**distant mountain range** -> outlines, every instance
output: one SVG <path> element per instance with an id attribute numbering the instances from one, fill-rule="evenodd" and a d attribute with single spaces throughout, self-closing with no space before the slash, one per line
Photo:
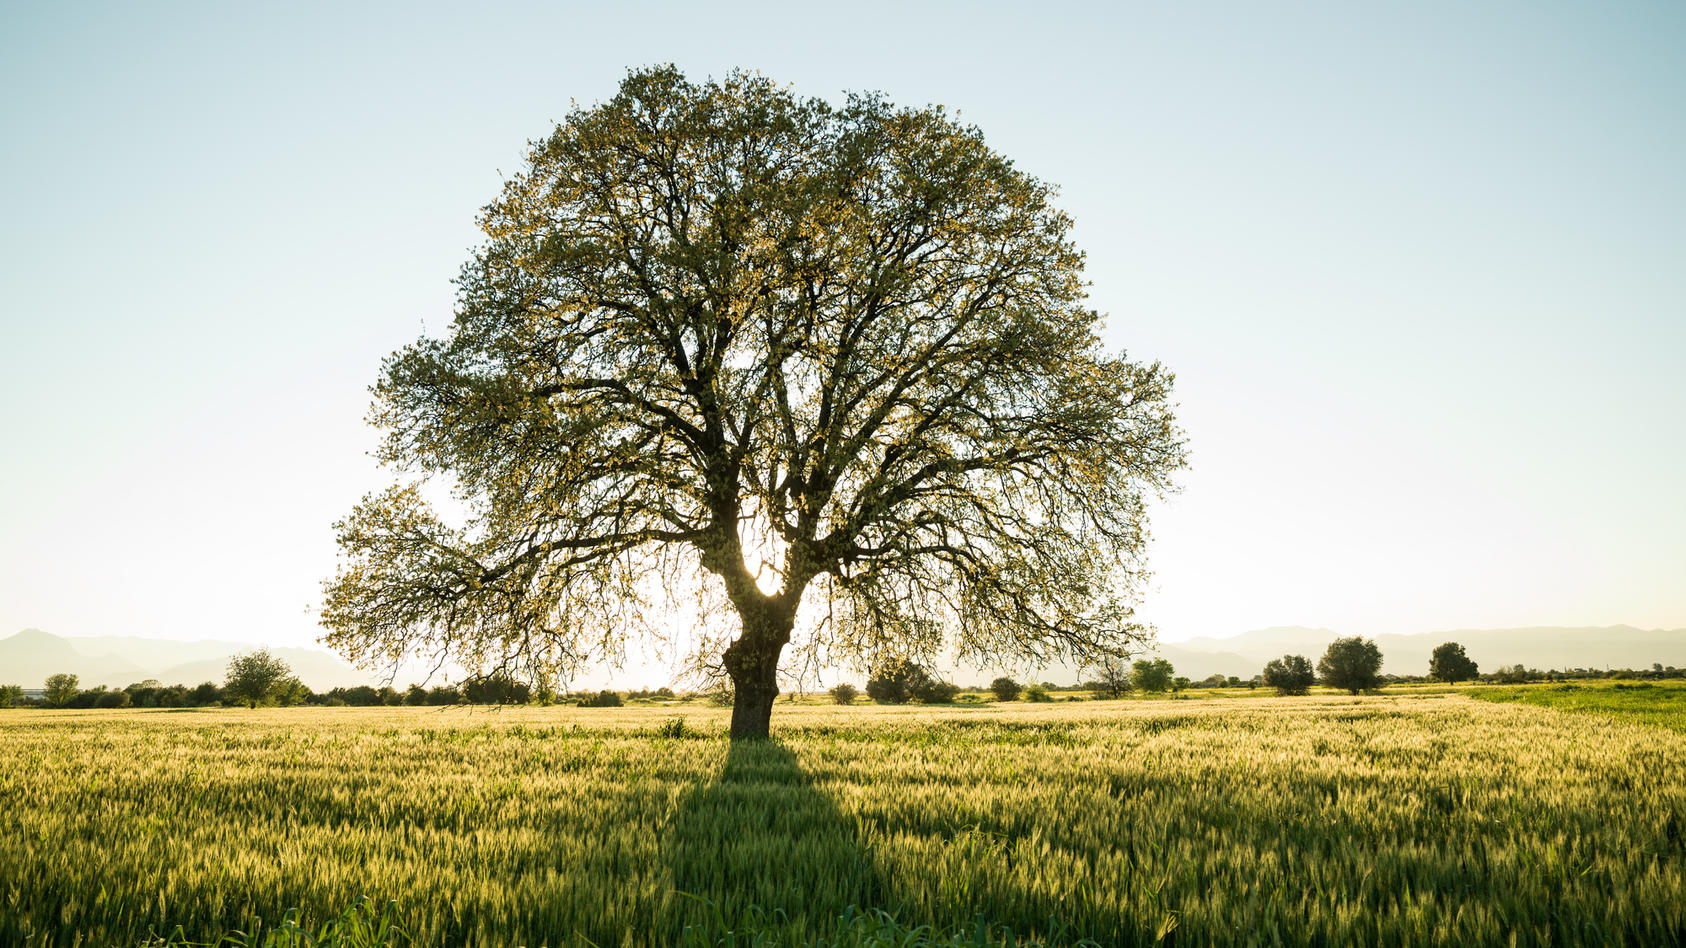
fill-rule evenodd
<path id="1" fill-rule="evenodd" d="M 1593 668 L 1648 668 L 1654 663 L 1686 668 L 1686 629 L 1645 630 L 1623 625 L 1606 627 L 1544 627 L 1501 629 L 1464 629 L 1408 635 L 1380 635 L 1372 637 L 1383 654 L 1385 674 L 1425 675 L 1432 650 L 1444 642 L 1458 642 L 1485 673 L 1504 665 L 1521 664 L 1538 669 Z M 1272 627 L 1225 638 L 1203 637 L 1181 642 L 1159 644 L 1157 653 L 1171 662 L 1179 674 L 1197 680 L 1215 674 L 1248 678 L 1260 672 L 1265 662 L 1287 654 L 1300 654 L 1316 662 L 1331 641 L 1343 635 L 1331 630 L 1300 627 Z"/>
<path id="2" fill-rule="evenodd" d="M 153 678 L 165 684 L 195 685 L 204 681 L 223 682 L 229 660 L 236 654 L 258 647 L 250 643 L 219 641 L 181 641 L 120 637 L 63 638 L 37 629 L 27 629 L 0 641 L 0 684 L 18 684 L 31 689 L 40 688 L 47 676 L 64 671 L 79 676 L 81 688 L 103 685 L 115 688 Z M 287 663 L 304 684 L 316 691 L 381 683 L 382 676 L 355 668 L 327 651 L 301 648 L 273 648 L 269 651 Z"/>

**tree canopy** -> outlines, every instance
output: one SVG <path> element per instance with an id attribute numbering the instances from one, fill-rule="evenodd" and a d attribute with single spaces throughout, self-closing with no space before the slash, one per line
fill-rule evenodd
<path id="1" fill-rule="evenodd" d="M 1131 685 L 1144 692 L 1155 693 L 1170 690 L 1173 686 L 1174 667 L 1168 660 L 1161 658 L 1154 659 L 1139 659 L 1134 662 L 1131 677 Z"/>
<path id="2" fill-rule="evenodd" d="M 1316 666 L 1319 676 L 1325 685 L 1346 690 L 1353 694 L 1379 687 L 1382 683 L 1380 672 L 1382 657 L 1376 642 L 1357 636 L 1334 640 Z"/>
<path id="3" fill-rule="evenodd" d="M 665 66 L 630 73 L 611 101 L 569 113 L 480 217 L 486 240 L 462 271 L 455 319 L 446 338 L 423 338 L 385 361 L 371 420 L 387 432 L 380 458 L 416 479 L 364 499 L 337 528 L 343 566 L 325 586 L 326 641 L 357 661 L 390 661 L 413 651 L 541 676 L 623 659 L 631 635 L 666 636 L 659 607 L 679 590 L 731 609 L 696 608 L 703 662 L 734 682 L 733 737 L 765 736 L 784 651 L 799 631 L 801 661 L 871 667 L 892 656 L 931 660 L 946 649 L 969 661 L 1084 662 L 1142 639 L 1132 608 L 1145 573 L 1146 498 L 1168 490 L 1185 457 L 1167 370 L 1102 351 L 1068 216 L 1053 205 L 1054 189 L 1020 170 L 940 108 L 900 109 L 876 95 L 853 95 L 841 106 L 802 97 L 752 74 L 695 84 Z M 448 485 L 466 516 L 454 524 L 436 512 L 429 482 Z"/>
<path id="4" fill-rule="evenodd" d="M 228 698 L 254 707 L 282 700 L 300 688 L 286 661 L 261 648 L 233 656 L 227 667 L 224 693 Z"/>
<path id="5" fill-rule="evenodd" d="M 1448 683 L 1474 680 L 1480 674 L 1477 664 L 1468 657 L 1463 646 L 1454 642 L 1447 642 L 1435 648 L 1432 652 L 1428 671 L 1429 677 Z"/>
<path id="6" fill-rule="evenodd" d="M 1305 695 L 1316 681 L 1316 674 L 1310 661 L 1306 657 L 1298 655 L 1285 655 L 1279 659 L 1273 659 L 1265 665 L 1262 675 L 1263 684 L 1276 689 L 1280 695 Z"/>
<path id="7" fill-rule="evenodd" d="M 79 679 L 77 675 L 66 673 L 55 673 L 46 679 L 44 685 L 44 698 L 51 707 L 63 707 L 79 694 Z"/>
<path id="8" fill-rule="evenodd" d="M 929 673 L 917 663 L 898 659 L 886 662 L 870 675 L 866 687 L 867 696 L 875 701 L 894 704 L 903 704 L 916 698 L 933 680 Z"/>

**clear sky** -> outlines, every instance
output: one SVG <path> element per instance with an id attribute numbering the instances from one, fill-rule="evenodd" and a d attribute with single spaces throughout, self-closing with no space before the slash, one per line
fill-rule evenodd
<path id="1" fill-rule="evenodd" d="M 1116 4 L 453 4 L 12 4 L 0 14 L 0 637 L 29 625 L 66 635 L 121 634 L 311 644 L 320 581 L 334 570 L 331 523 L 387 478 L 366 455 L 376 440 L 362 422 L 382 355 L 450 319 L 453 276 L 476 240 L 473 215 L 568 106 L 609 97 L 628 67 L 672 60 L 696 79 L 744 66 L 823 98 L 854 88 L 956 109 L 1025 170 L 1062 186 L 1112 346 L 1173 366 L 1194 460 L 1182 493 L 1155 514 L 1155 590 L 1142 609 L 1168 640 L 1294 623 L 1364 634 L 1540 624 L 1686 627 L 1686 3 Z"/>

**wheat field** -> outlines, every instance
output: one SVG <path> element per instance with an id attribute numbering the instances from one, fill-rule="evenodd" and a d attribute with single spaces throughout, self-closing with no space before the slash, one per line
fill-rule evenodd
<path id="1" fill-rule="evenodd" d="M 1478 702 L 1456 693 L 1230 701 L 1125 701 L 939 708 L 779 705 L 773 742 L 729 747 L 725 711 L 695 706 L 492 710 L 394 708 L 0 713 L 0 945 L 135 945 L 175 928 L 202 940 L 296 908 L 301 918 L 329 918 L 362 897 L 394 905 L 413 945 L 817 944 L 838 936 L 841 917 L 870 908 L 937 933 L 985 932 L 964 943 L 1263 945 L 1679 944 L 1686 936 L 1686 742 L 1679 731 L 1529 705 Z"/>

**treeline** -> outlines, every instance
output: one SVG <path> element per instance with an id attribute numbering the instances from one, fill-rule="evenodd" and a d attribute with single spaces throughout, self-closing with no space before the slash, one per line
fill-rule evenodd
<path id="1" fill-rule="evenodd" d="M 1056 700 L 1053 691 L 1088 690 L 1097 698 L 1115 698 L 1136 690 L 1147 692 L 1179 691 L 1192 685 L 1188 678 L 1175 675 L 1171 662 L 1163 659 L 1144 659 L 1129 663 L 1119 660 L 1101 663 L 1093 679 L 1065 689 L 1052 682 L 1022 683 L 1005 676 L 994 679 L 986 689 L 999 701 L 1047 702 Z M 885 664 L 872 673 L 864 689 L 867 698 L 879 704 L 944 704 L 976 700 L 957 685 L 943 680 L 916 663 L 903 661 Z M 837 704 L 851 705 L 862 693 L 854 684 L 842 683 L 830 689 L 829 694 Z M 1082 700 L 1068 695 L 1064 700 Z"/>
<path id="2" fill-rule="evenodd" d="M 1686 669 L 1656 663 L 1649 669 L 1574 668 L 1543 670 L 1526 667 L 1520 664 L 1499 667 L 1495 672 L 1478 675 L 1475 680 L 1495 684 L 1518 684 L 1543 681 L 1556 682 L 1575 680 L 1651 680 L 1686 679 Z M 1402 682 L 1423 682 L 1436 680 L 1427 676 L 1390 676 L 1388 680 Z"/>
<path id="3" fill-rule="evenodd" d="M 693 701 L 698 693 L 677 694 L 669 688 L 566 694 L 535 687 L 502 673 L 430 688 L 414 684 L 404 690 L 366 685 L 315 692 L 290 675 L 284 664 L 263 652 L 237 657 L 224 684 L 207 681 L 192 687 L 147 680 L 118 689 L 99 686 L 82 690 L 75 674 L 50 675 L 40 696 L 30 696 L 17 684 L 0 685 L 0 708 L 30 707 L 80 709 L 306 706 L 339 707 L 570 704 L 586 707 L 620 707 L 626 699 Z M 1131 693 L 1179 692 L 1187 688 L 1272 688 L 1282 695 L 1304 695 L 1317 683 L 1356 694 L 1395 684 L 1480 682 L 1494 685 L 1593 679 L 1654 680 L 1686 678 L 1686 669 L 1654 663 L 1649 669 L 1535 669 L 1516 664 L 1483 674 L 1458 643 L 1446 643 L 1435 650 L 1427 675 L 1381 675 L 1382 655 L 1373 641 L 1354 637 L 1335 641 L 1315 666 L 1305 656 L 1289 655 L 1269 661 L 1260 673 L 1248 679 L 1216 674 L 1196 682 L 1177 675 L 1167 659 L 1103 662 L 1092 677 L 1066 689 L 1049 682 L 1022 684 L 1009 677 L 997 678 L 987 687 L 997 701 L 1053 702 L 1053 691 L 1087 690 L 1096 699 L 1119 698 Z M 883 666 L 868 679 L 865 696 L 880 704 L 944 704 L 975 699 L 915 663 L 903 662 Z M 828 690 L 836 704 L 851 705 L 862 692 L 846 682 Z M 706 694 L 715 704 L 732 704 L 729 687 Z"/>
<path id="4" fill-rule="evenodd" d="M 1596 679 L 1654 680 L 1686 677 L 1686 670 L 1654 663 L 1649 670 L 1575 668 L 1545 671 L 1514 664 L 1483 674 L 1459 642 L 1447 642 L 1433 649 L 1426 675 L 1381 675 L 1382 653 L 1372 640 L 1355 637 L 1335 640 L 1314 668 L 1305 656 L 1289 655 L 1269 661 L 1260 674 L 1245 682 L 1234 676 L 1215 675 L 1199 683 L 1204 687 L 1273 687 L 1281 694 L 1304 694 L 1316 683 L 1357 693 L 1395 684 L 1478 682 L 1488 684 L 1523 684 L 1532 682 Z"/>
<path id="5" fill-rule="evenodd" d="M 415 684 L 402 691 L 389 686 L 338 687 L 318 693 L 289 676 L 256 688 L 246 681 L 232 679 L 223 684 L 208 681 L 192 687 L 180 684 L 166 685 L 151 679 L 119 689 L 102 686 L 82 689 L 75 674 L 50 675 L 40 696 L 29 696 L 20 685 L 0 685 L 0 708 L 31 707 L 73 709 L 245 707 L 258 706 L 410 706 L 509 705 L 593 702 L 597 707 L 609 704 L 599 692 L 588 696 L 555 694 L 540 690 L 506 675 L 493 675 L 430 688 Z M 674 697 L 672 690 L 663 688 L 652 691 L 631 692 L 630 697 Z"/>
<path id="6" fill-rule="evenodd" d="M 1433 675 L 1383 674 L 1377 676 L 1378 686 L 1394 684 L 1443 684 L 1467 681 L 1485 684 L 1520 684 L 1540 682 L 1562 682 L 1574 680 L 1653 680 L 1686 679 L 1686 669 L 1656 664 L 1650 669 L 1572 668 L 1543 670 L 1517 664 L 1499 667 L 1490 673 L 1478 673 L 1454 679 L 1441 678 Z M 1210 689 L 1270 687 L 1265 675 L 1261 673 L 1248 678 L 1215 674 L 1194 683 L 1194 687 Z"/>
<path id="7" fill-rule="evenodd" d="M 1173 665 L 1166 659 L 1108 660 L 1093 666 L 1090 677 L 1069 688 L 1059 688 L 1051 682 L 1024 685 L 1008 677 L 997 678 L 988 688 L 997 701 L 1051 701 L 1053 691 L 1087 691 L 1096 699 L 1119 698 L 1133 692 L 1152 693 L 1179 692 L 1188 688 L 1272 688 L 1282 695 L 1304 695 L 1317 684 L 1355 694 L 1380 689 L 1390 684 L 1471 682 L 1509 684 L 1578 679 L 1654 680 L 1686 677 L 1686 670 L 1655 663 L 1648 669 L 1571 669 L 1542 671 L 1516 664 L 1483 674 L 1461 644 L 1447 641 L 1433 650 L 1427 675 L 1381 674 L 1382 654 L 1375 641 L 1355 636 L 1333 641 L 1316 663 L 1302 655 L 1287 655 L 1267 662 L 1259 674 L 1246 679 L 1216 674 L 1196 682 L 1176 674 Z M 883 704 L 921 703 L 938 704 L 954 702 L 961 688 L 939 680 L 917 664 L 901 663 L 883 667 L 869 678 L 865 691 L 868 698 Z M 841 684 L 830 691 L 837 704 L 852 704 L 861 693 L 852 684 Z"/>

